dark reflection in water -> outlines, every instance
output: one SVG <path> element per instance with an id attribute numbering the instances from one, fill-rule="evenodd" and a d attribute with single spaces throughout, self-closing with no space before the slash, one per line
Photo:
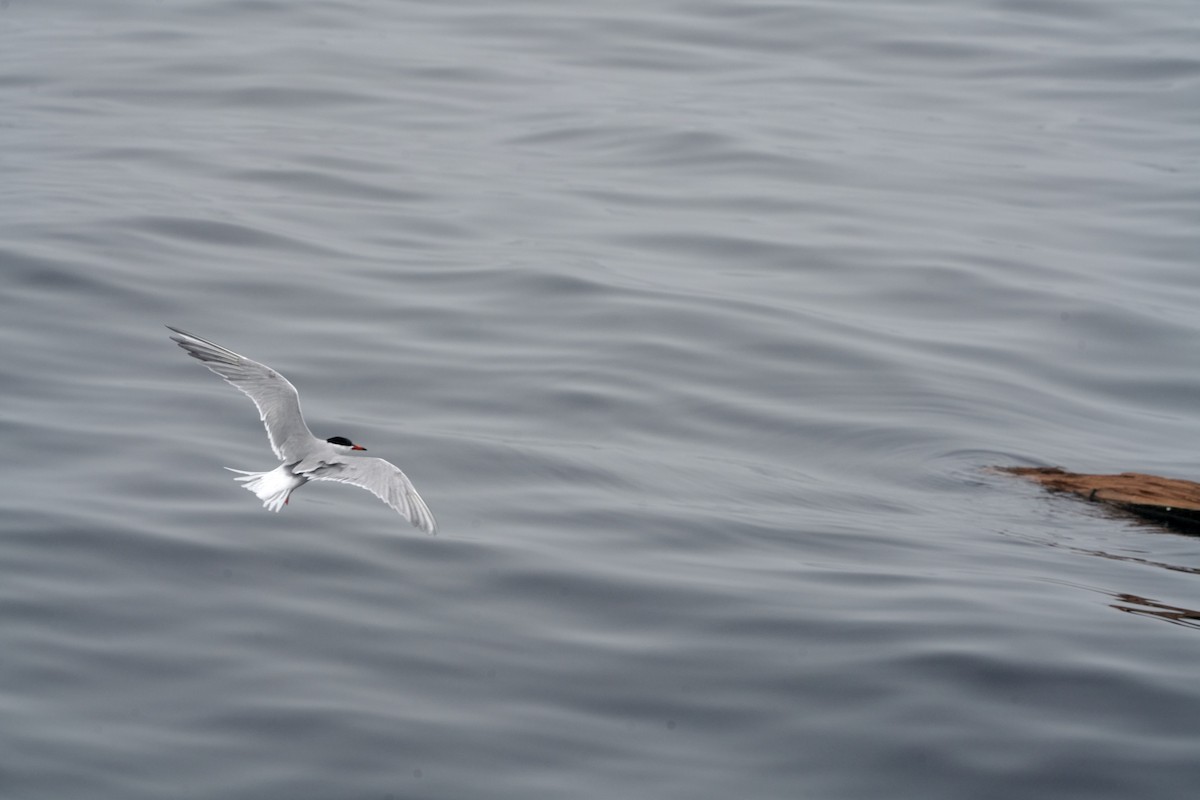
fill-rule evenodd
<path id="1" fill-rule="evenodd" d="M 1119 601 L 1111 606 L 1117 610 L 1136 615 L 1160 619 L 1189 628 L 1200 629 L 1200 611 L 1168 605 L 1135 595 L 1127 594 L 1118 594 L 1113 596 Z"/>
<path id="2" fill-rule="evenodd" d="M 1144 565 L 1151 566 L 1175 572 L 1180 572 L 1190 574 L 1200 574 L 1200 568 L 1180 565 L 1157 561 L 1143 557 L 1124 554 L 1118 554 L 1097 550 L 1075 547 L 1071 547 L 1075 552 L 1112 560 Z"/>

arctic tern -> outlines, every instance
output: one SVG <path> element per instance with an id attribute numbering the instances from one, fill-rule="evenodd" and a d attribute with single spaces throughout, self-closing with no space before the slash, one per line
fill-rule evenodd
<path id="1" fill-rule="evenodd" d="M 352 484 L 372 492 L 416 527 L 429 533 L 437 532 L 434 517 L 406 475 L 391 463 L 379 458 L 350 456 L 352 452 L 367 449 L 340 435 L 322 441 L 311 433 L 302 415 L 297 390 L 288 380 L 270 367 L 247 358 L 207 340 L 167 325 L 174 334 L 170 338 L 210 370 L 250 397 L 260 412 L 273 452 L 283 463 L 272 471 L 258 473 L 225 468 L 240 474 L 235 479 L 257 495 L 267 509 L 278 512 L 288 503 L 292 492 L 309 481 L 322 480 Z"/>

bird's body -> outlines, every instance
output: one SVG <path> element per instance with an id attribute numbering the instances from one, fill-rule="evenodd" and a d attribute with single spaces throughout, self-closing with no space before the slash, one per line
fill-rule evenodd
<path id="1" fill-rule="evenodd" d="M 311 480 L 325 480 L 352 484 L 372 492 L 417 527 L 431 533 L 436 532 L 436 521 L 404 472 L 383 459 L 351 456 L 350 452 L 366 450 L 343 436 L 322 440 L 312 434 L 304 420 L 295 387 L 277 372 L 263 364 L 250 360 L 216 344 L 167 325 L 174 334 L 171 338 L 193 357 L 251 398 L 259 411 L 273 450 L 283 463 L 273 470 L 259 473 L 229 469 L 240 474 L 236 479 L 262 500 L 266 508 L 278 512 L 288 502 L 293 491 Z"/>

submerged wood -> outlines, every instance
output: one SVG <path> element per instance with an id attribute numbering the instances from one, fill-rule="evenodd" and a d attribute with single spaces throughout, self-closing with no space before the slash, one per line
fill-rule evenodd
<path id="1" fill-rule="evenodd" d="M 1000 471 L 1033 480 L 1051 491 L 1071 493 L 1090 501 L 1104 503 L 1155 521 L 1165 523 L 1192 533 L 1200 533 L 1200 483 L 1139 473 L 1125 473 L 1110 475 L 1095 475 L 1071 473 L 1059 468 L 1031 467 L 999 467 Z"/>

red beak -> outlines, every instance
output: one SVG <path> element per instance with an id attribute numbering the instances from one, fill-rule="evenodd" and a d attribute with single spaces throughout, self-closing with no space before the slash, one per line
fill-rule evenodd
<path id="1" fill-rule="evenodd" d="M 356 444 L 354 444 L 351 449 L 354 450 L 362 451 L 366 451 L 368 449 L 366 448 Z"/>

